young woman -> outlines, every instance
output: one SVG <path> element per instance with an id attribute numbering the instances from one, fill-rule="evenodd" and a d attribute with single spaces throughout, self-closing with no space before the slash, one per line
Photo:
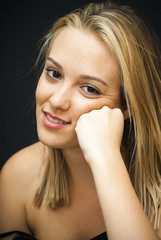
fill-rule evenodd
<path id="1" fill-rule="evenodd" d="M 161 192 L 161 71 L 161 62 L 160 53 L 154 35 L 143 19 L 132 8 L 109 3 L 91 4 L 84 9 L 79 9 L 57 21 L 45 39 L 38 61 L 44 59 L 43 70 L 36 89 L 36 107 L 37 129 L 40 142 L 21 150 L 9 159 L 3 168 L 0 175 L 0 232 L 3 239 L 75 240 L 100 239 L 118 240 L 156 240 L 161 239 L 160 208 Z"/>

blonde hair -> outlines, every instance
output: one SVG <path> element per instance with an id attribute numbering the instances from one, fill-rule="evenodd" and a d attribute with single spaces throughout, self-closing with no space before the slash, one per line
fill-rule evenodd
<path id="1" fill-rule="evenodd" d="M 161 146 L 161 72 L 161 60 L 160 53 L 156 39 L 150 28 L 137 12 L 129 7 L 118 5 L 114 3 L 107 2 L 105 3 L 92 3 L 88 5 L 83 9 L 78 9 L 66 16 L 59 19 L 54 25 L 50 32 L 47 36 L 44 44 L 41 50 L 39 58 L 48 56 L 52 44 L 57 35 L 66 27 L 71 27 L 89 31 L 95 34 L 106 43 L 117 62 L 120 70 L 120 76 L 122 88 L 122 101 L 125 101 L 130 115 L 130 119 L 125 121 L 125 127 L 122 145 L 126 148 L 126 163 L 133 186 L 140 201 L 149 219 L 154 225 L 155 230 L 159 225 L 159 211 L 161 195 Z M 44 198 L 48 206 L 54 209 L 60 206 L 70 204 L 68 186 L 68 181 L 66 171 L 66 165 L 60 150 L 56 149 L 49 149 L 49 155 L 42 182 L 35 196 L 35 205 L 40 207 Z"/>

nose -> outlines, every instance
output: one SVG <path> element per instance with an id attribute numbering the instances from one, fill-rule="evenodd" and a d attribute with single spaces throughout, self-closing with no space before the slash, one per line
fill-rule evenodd
<path id="1" fill-rule="evenodd" d="M 54 110 L 60 109 L 64 111 L 66 111 L 70 108 L 71 102 L 71 92 L 70 87 L 65 85 L 66 84 L 61 84 L 61 85 L 57 87 L 51 96 L 49 100 L 50 105 L 54 108 Z"/>

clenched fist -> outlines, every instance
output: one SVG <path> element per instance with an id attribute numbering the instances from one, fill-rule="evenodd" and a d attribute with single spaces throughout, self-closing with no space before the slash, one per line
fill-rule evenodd
<path id="1" fill-rule="evenodd" d="M 124 124 L 124 117 L 122 111 L 118 108 L 110 109 L 109 107 L 105 106 L 98 110 L 93 110 L 88 113 L 82 114 L 78 120 L 77 123 L 75 130 L 78 138 L 79 144 L 83 152 L 85 158 L 89 164 L 93 161 L 98 160 L 100 161 L 103 155 L 110 151 L 120 151 L 120 147 L 122 139 Z"/>

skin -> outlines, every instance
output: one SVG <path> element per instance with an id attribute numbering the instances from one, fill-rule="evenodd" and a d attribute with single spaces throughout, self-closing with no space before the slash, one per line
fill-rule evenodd
<path id="1" fill-rule="evenodd" d="M 10 231 L 15 229 L 27 232 L 40 239 L 47 240 L 77 240 L 87 240 L 107 230 L 109 240 L 120 239 L 135 239 L 144 240 L 159 239 L 148 220 L 143 211 L 132 186 L 120 151 L 120 147 L 124 124 L 124 115 L 120 103 L 120 85 L 118 67 L 106 45 L 92 33 L 70 28 L 62 31 L 55 40 L 53 44 L 43 72 L 38 83 L 36 94 L 37 107 L 36 111 L 38 134 L 40 142 L 22 150 L 9 159 L 3 169 L 0 176 L 0 210 L 1 214 L 0 223 L 0 232 Z M 71 205 L 54 211 L 48 208 L 43 204 L 39 210 L 33 206 L 34 195 L 40 183 L 44 168 L 43 159 L 47 153 L 46 146 L 61 148 L 65 158 L 68 168 L 69 185 L 71 197 Z M 52 129 L 46 126 L 43 121 L 44 110 L 70 123 L 59 129 Z M 98 81 L 93 78 L 99 78 L 106 83 Z M 92 88 L 98 88 L 97 92 Z"/>
<path id="2" fill-rule="evenodd" d="M 120 82 L 118 76 L 118 68 L 107 47 L 104 43 L 92 34 L 81 32 L 75 29 L 65 29 L 56 39 L 51 49 L 49 56 L 50 59 L 52 59 L 62 66 L 62 70 L 54 64 L 53 65 L 52 60 L 47 60 L 45 69 L 51 69 L 51 71 L 44 70 L 41 76 L 38 84 L 36 93 L 37 105 L 37 114 L 38 132 L 40 140 L 45 144 L 52 147 L 69 148 L 75 148 L 79 147 L 75 131 L 77 121 L 82 114 L 87 113 L 94 109 L 99 109 L 105 105 L 109 106 L 111 108 L 120 107 Z M 45 128 L 42 123 L 43 111 L 47 111 L 60 118 L 71 123 L 59 131 L 57 131 Z M 85 76 L 92 76 L 101 78 L 108 86 L 95 80 L 89 79 Z M 97 88 L 102 94 L 92 94 L 89 88 L 91 86 Z M 59 73 L 61 79 L 51 77 L 53 74 L 52 69 Z M 80 36 L 81 42 L 79 39 Z"/>

